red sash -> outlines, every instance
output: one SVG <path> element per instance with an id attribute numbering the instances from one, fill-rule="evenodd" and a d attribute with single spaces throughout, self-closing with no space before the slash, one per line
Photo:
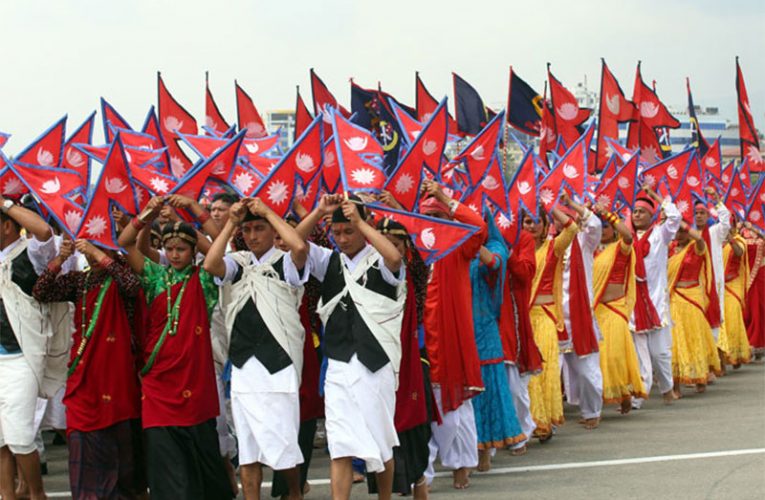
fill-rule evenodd
<path id="1" fill-rule="evenodd" d="M 638 238 L 636 233 L 633 233 L 635 258 L 636 297 L 634 309 L 635 329 L 636 332 L 644 332 L 660 328 L 661 326 L 661 320 L 650 297 L 647 281 L 644 259 L 650 252 L 650 245 L 649 238 L 654 228 L 652 227 L 644 233 L 642 237 Z"/>
<path id="2" fill-rule="evenodd" d="M 583 356 L 598 351 L 598 342 L 593 325 L 593 319 L 583 262 L 578 238 L 574 238 L 571 248 L 569 286 L 569 314 L 572 327 L 571 337 L 574 349 L 578 356 Z"/>
<path id="3" fill-rule="evenodd" d="M 300 413 L 300 421 L 303 422 L 324 416 L 324 407 L 323 400 L 319 394 L 319 387 L 320 369 L 318 355 L 317 351 L 314 345 L 311 321 L 308 305 L 308 297 L 306 294 L 303 299 L 299 310 L 302 324 L 306 332 L 303 353 L 303 363 L 301 379 L 301 383 L 299 391 Z"/>
<path id="4" fill-rule="evenodd" d="M 705 227 L 702 233 L 703 238 L 707 247 L 707 251 L 709 255 L 707 261 L 710 267 L 711 283 L 707 283 L 707 291 L 709 299 L 709 303 L 705 312 L 705 315 L 710 325 L 710 328 L 718 328 L 721 324 L 719 295 L 718 297 L 714 267 L 712 263 L 712 248 L 709 227 Z"/>
<path id="5" fill-rule="evenodd" d="M 140 395 L 134 355 L 132 351 L 131 328 L 117 284 L 113 282 L 104 295 L 94 329 L 83 351 L 79 362 L 68 378 L 63 401 L 66 407 L 67 432 L 75 431 L 88 432 L 103 429 L 122 421 L 140 417 Z M 74 321 L 76 326 L 70 357 L 70 367 L 82 342 L 82 298 L 76 302 Z M 86 328 L 94 309 L 101 287 L 95 287 L 86 293 Z"/>
<path id="6" fill-rule="evenodd" d="M 397 432 L 402 432 L 427 422 L 427 416 L 423 372 L 420 356 L 419 347 L 416 303 L 413 282 L 410 274 L 407 274 L 407 294 L 401 332 L 401 344 L 402 354 L 399 375 L 399 385 L 396 395 L 396 402 L 394 422 Z"/>
<path id="7" fill-rule="evenodd" d="M 166 336 L 164 343 L 158 352 L 151 368 L 142 378 L 142 415 L 144 428 L 163 426 L 193 426 L 218 416 L 219 408 L 210 334 L 210 326 L 206 303 L 196 267 L 186 286 L 180 305 L 178 326 L 175 334 Z M 167 308 L 167 291 L 157 296 L 149 307 L 146 337 L 142 349 L 144 363 L 148 360 L 158 341 L 168 319 Z M 175 302 L 183 284 L 179 283 L 171 287 L 171 303 Z"/>

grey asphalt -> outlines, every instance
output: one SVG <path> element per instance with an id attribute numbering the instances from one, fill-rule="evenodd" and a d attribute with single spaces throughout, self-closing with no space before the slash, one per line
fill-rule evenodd
<path id="1" fill-rule="evenodd" d="M 685 397 L 666 407 L 656 389 L 642 409 L 625 416 L 619 415 L 614 407 L 605 407 L 601 427 L 592 431 L 584 430 L 577 422 L 576 409 L 566 407 L 566 422 L 551 441 L 543 445 L 533 440 L 525 457 L 513 457 L 506 451 L 497 452 L 491 473 L 473 473 L 470 489 L 462 491 L 453 490 L 448 474 L 435 478 L 431 498 L 520 499 L 619 499 L 626 498 L 711 499 L 765 499 L 765 365 L 760 362 L 743 367 L 720 379 L 703 394 L 695 394 L 691 388 L 684 388 Z M 50 475 L 45 477 L 46 490 L 56 497 L 66 498 L 67 482 L 64 446 L 48 448 Z M 329 459 L 323 451 L 316 449 L 309 479 L 314 483 L 306 499 L 322 499 L 330 497 L 327 483 Z M 354 485 L 352 498 L 368 498 L 365 484 Z M 712 457 L 697 456 L 705 453 L 714 453 Z M 619 459 L 628 463 L 612 463 Z"/>

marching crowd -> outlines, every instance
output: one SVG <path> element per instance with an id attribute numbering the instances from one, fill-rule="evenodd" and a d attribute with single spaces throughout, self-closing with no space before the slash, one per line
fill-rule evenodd
<path id="1" fill-rule="evenodd" d="M 403 224 L 375 213 L 374 203 L 398 204 L 388 192 L 373 199 L 326 193 L 310 213 L 297 204 L 284 220 L 259 199 L 219 193 L 207 207 L 180 194 L 153 198 L 135 218 L 116 211 L 121 251 L 106 250 L 86 240 L 70 240 L 20 201 L 0 198 L 0 490 L 3 499 L 45 498 L 36 443 L 41 418 L 38 394 L 63 403 L 66 419 L 54 427 L 66 430 L 72 498 L 229 499 L 242 490 L 246 499 L 260 498 L 265 466 L 275 471 L 271 496 L 296 499 L 304 496 L 318 421 L 325 420 L 332 498 L 348 498 L 354 481 L 354 460 L 364 462 L 370 492 L 389 499 L 393 492 L 427 499 L 436 461 L 453 473 L 453 487 L 468 488 L 472 470 L 487 471 L 495 453 L 525 454 L 530 438 L 549 441 L 564 422 L 563 403 L 580 407 L 582 427 L 597 429 L 604 405 L 614 405 L 623 415 L 640 408 L 655 384 L 665 404 L 674 404 L 690 386 L 699 393 L 730 367 L 737 369 L 765 349 L 765 236 L 753 227 L 736 221 L 711 187 L 705 194 L 714 206 L 696 202 L 692 226 L 685 222 L 673 202 L 644 186 L 625 220 L 601 206 L 579 204 L 564 193 L 550 212 L 525 213 L 520 237 L 505 235 L 493 221 L 450 198 L 436 181 L 423 180 L 420 213 L 479 227 L 458 248 L 428 267 Z M 194 214 L 193 224 L 177 213 Z"/>

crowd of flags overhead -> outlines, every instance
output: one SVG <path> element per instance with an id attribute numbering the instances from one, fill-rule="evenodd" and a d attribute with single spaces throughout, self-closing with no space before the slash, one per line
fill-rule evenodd
<path id="1" fill-rule="evenodd" d="M 497 112 L 486 107 L 477 90 L 457 74 L 453 74 L 455 116 L 449 114 L 447 99 L 435 100 L 417 73 L 414 107 L 406 106 L 381 89 L 364 88 L 351 81 L 351 110 L 342 106 L 314 70 L 310 70 L 313 114 L 297 89 L 294 144 L 285 152 L 279 147 L 279 131 L 270 135 L 250 95 L 235 81 L 237 124 L 232 126 L 221 113 L 205 78 L 205 118 L 203 126 L 172 96 L 159 73 L 157 107 L 151 106 L 141 127 L 133 128 L 106 99 L 100 99 L 105 145 L 92 144 L 96 113 L 92 114 L 67 138 L 65 117 L 59 120 L 11 160 L 1 151 L 11 134 L 0 133 L 0 193 L 9 198 L 31 193 L 41 212 L 72 237 L 89 239 L 102 246 L 116 248 L 114 208 L 130 214 L 138 213 L 151 196 L 179 193 L 200 200 L 225 190 L 261 198 L 276 212 L 285 217 L 296 200 L 310 211 L 322 193 L 354 192 L 374 194 L 387 189 L 405 210 L 394 210 L 377 205 L 375 209 L 406 224 L 429 262 L 441 258 L 467 237 L 476 228 L 417 215 L 422 180 L 437 179 L 451 195 L 477 211 L 491 214 L 510 244 L 518 237 L 523 212 L 535 218 L 539 210 L 551 208 L 564 190 L 579 200 L 589 199 L 611 210 L 626 212 L 632 207 L 641 185 L 648 184 L 665 196 L 672 196 L 685 219 L 691 220 L 695 201 L 708 202 L 705 189 L 711 185 L 739 217 L 765 229 L 765 175 L 753 180 L 750 175 L 765 170 L 741 69 L 736 58 L 736 81 L 742 161 L 723 165 L 719 138 L 709 144 L 700 131 L 687 81 L 692 144 L 673 155 L 668 140 L 669 130 L 680 126 L 651 86 L 644 83 L 639 62 L 632 96 L 629 100 L 603 60 L 598 117 L 590 109 L 580 107 L 576 97 L 548 70 L 548 87 L 541 96 L 510 67 L 507 108 Z M 514 132 L 539 137 L 539 150 L 527 149 L 516 169 L 507 165 L 503 151 Z M 627 141 L 620 142 L 617 134 L 621 123 L 628 123 Z M 94 161 L 102 165 L 95 180 L 90 172 Z M 458 153 L 448 157 L 449 146 Z"/>

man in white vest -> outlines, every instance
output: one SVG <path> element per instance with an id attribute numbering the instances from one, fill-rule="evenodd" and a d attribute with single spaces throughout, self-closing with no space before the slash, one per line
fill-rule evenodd
<path id="1" fill-rule="evenodd" d="M 203 267 L 216 277 L 216 284 L 231 283 L 230 297 L 223 310 L 229 341 L 228 352 L 232 365 L 232 412 L 239 443 L 239 456 L 242 485 L 246 498 L 260 498 L 263 465 L 283 472 L 289 486 L 289 498 L 302 498 L 298 465 L 304 461 L 298 443 L 299 413 L 299 390 L 305 332 L 298 313 L 303 291 L 302 286 L 309 275 L 304 270 L 308 252 L 306 243 L 290 226 L 259 199 L 255 198 L 235 203 L 230 207 L 228 220 L 207 254 Z M 229 240 L 240 224 L 245 242 L 249 250 L 225 254 Z M 291 251 L 286 253 L 273 246 L 277 233 Z"/>
<path id="2" fill-rule="evenodd" d="M 399 444 L 394 424 L 395 394 L 401 355 L 400 331 L 406 294 L 405 272 L 401 255 L 394 245 L 366 221 L 366 209 L 355 195 L 345 200 L 342 195 L 324 195 L 315 210 L 305 217 L 298 227 L 298 233 L 304 238 L 308 237 L 319 220 L 328 215 L 332 216 L 331 235 L 339 252 L 310 244 L 308 266 L 312 275 L 322 282 L 318 312 L 324 326 L 323 348 L 328 360 L 324 390 L 327 438 L 331 461 L 330 473 L 332 496 L 336 499 L 349 499 L 352 482 L 352 457 L 365 460 L 368 473 L 377 473 L 378 498 L 391 498 L 393 475 L 393 448 Z"/>
<path id="3" fill-rule="evenodd" d="M 43 392 L 48 344 L 52 333 L 46 307 L 32 298 L 31 291 L 39 275 L 56 252 L 51 229 L 39 215 L 0 196 L 0 496 L 5 499 L 15 499 L 14 478 L 17 466 L 26 480 L 31 500 L 45 498 L 40 469 L 39 455 L 35 444 L 36 428 L 34 419 L 38 394 Z M 30 240 L 21 235 L 22 228 L 33 236 Z"/>

